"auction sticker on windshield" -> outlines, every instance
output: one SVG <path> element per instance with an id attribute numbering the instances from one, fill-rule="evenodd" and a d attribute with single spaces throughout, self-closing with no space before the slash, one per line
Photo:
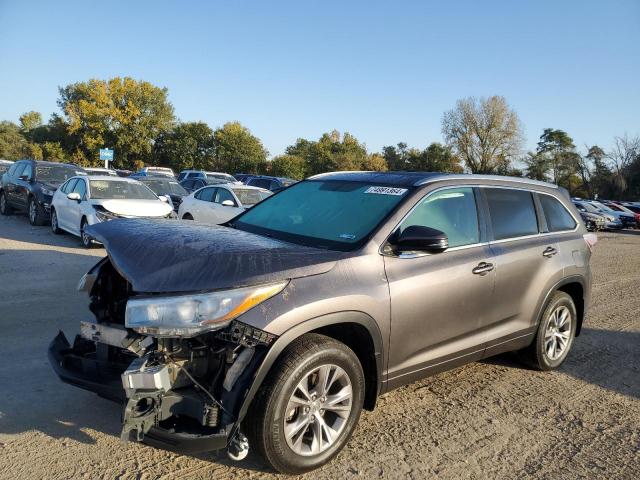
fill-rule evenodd
<path id="1" fill-rule="evenodd" d="M 403 188 L 390 187 L 378 186 L 372 186 L 363 192 L 365 193 L 378 194 L 399 196 L 404 194 L 408 190 Z"/>

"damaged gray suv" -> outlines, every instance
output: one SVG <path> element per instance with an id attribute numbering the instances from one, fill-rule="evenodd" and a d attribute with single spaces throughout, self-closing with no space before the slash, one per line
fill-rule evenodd
<path id="1" fill-rule="evenodd" d="M 516 351 L 528 365 L 545 371 L 561 366 L 582 326 L 590 293 L 589 261 L 596 236 L 587 232 L 566 192 L 553 185 L 517 178 L 451 174 L 346 172 L 319 175 L 285 189 L 220 227 L 173 221 L 114 220 L 93 226 L 88 231 L 109 253 L 82 278 L 79 288 L 89 294 L 94 319 L 83 322 L 72 346 L 61 332 L 50 344 L 49 358 L 61 380 L 124 403 L 122 437 L 185 453 L 227 449 L 231 458 L 242 459 L 252 447 L 278 472 L 298 473 L 317 468 L 332 459 L 347 443 L 364 408 L 372 411 L 380 394 L 429 375 L 506 351 Z"/>

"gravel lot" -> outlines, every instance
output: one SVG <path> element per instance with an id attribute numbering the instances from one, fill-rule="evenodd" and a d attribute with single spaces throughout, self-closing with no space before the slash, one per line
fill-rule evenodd
<path id="1" fill-rule="evenodd" d="M 381 398 L 376 412 L 364 413 L 352 441 L 336 460 L 308 478 L 471 478 L 640 478 L 640 231 L 601 234 L 592 262 L 594 278 L 593 302 L 587 322 L 562 370 L 548 374 L 526 370 L 508 354 L 450 371 L 400 389 Z M 122 478 L 230 478 L 269 477 L 273 475 L 255 454 L 239 464 L 230 462 L 224 453 L 182 456 L 138 444 L 122 445 L 119 440 L 120 406 L 60 382 L 48 364 L 45 348 L 60 328 L 72 339 L 79 321 L 88 317 L 87 296 L 74 291 L 79 277 L 104 254 L 104 249 L 83 250 L 74 236 L 54 236 L 47 227 L 30 227 L 25 217 L 0 217 L 0 315 L 2 350 L 0 369 L 0 479 L 30 478 L 71 479 Z"/>

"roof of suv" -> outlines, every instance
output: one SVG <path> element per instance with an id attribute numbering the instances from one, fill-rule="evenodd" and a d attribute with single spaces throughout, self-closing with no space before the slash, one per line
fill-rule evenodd
<path id="1" fill-rule="evenodd" d="M 521 177 L 515 177 L 495 175 L 467 174 L 459 174 L 436 172 L 410 172 L 398 171 L 382 172 L 360 171 L 347 171 L 343 172 L 333 172 L 320 174 L 310 177 L 310 179 L 327 179 L 343 181 L 353 181 L 376 182 L 391 185 L 407 187 L 423 185 L 434 181 L 445 180 L 472 179 L 476 180 L 493 181 L 515 182 L 541 186 L 558 189 L 557 185 L 549 183 Z"/>

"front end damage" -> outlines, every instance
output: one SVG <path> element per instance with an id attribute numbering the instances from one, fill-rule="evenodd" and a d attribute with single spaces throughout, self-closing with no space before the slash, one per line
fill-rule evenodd
<path id="1" fill-rule="evenodd" d="M 121 437 L 125 442 L 132 439 L 179 452 L 191 453 L 229 448 L 232 458 L 241 458 L 247 449 L 246 440 L 239 431 L 239 413 L 257 370 L 276 336 L 235 320 L 220 329 L 189 337 L 162 337 L 139 333 L 125 326 L 125 304 L 134 293 L 129 283 L 116 271 L 108 259 L 104 259 L 84 277 L 81 287 L 90 292 L 91 308 L 97 319 L 93 322 L 81 322 L 80 331 L 71 345 L 61 331 L 49 346 L 49 360 L 62 381 L 94 392 L 103 397 L 124 403 L 123 420 Z"/>

